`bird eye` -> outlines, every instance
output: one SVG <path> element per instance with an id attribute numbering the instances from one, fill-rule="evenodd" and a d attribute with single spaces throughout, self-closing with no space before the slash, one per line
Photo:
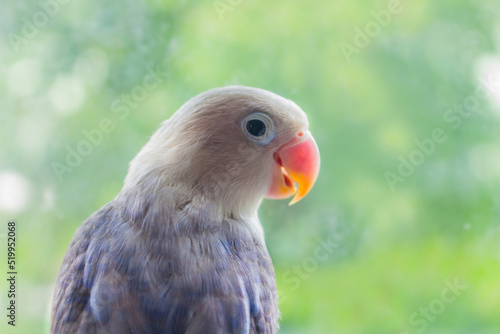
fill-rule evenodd
<path id="1" fill-rule="evenodd" d="M 264 122 L 258 119 L 251 119 L 253 120 L 249 120 L 246 124 L 246 128 L 249 133 L 254 136 L 259 137 L 265 134 L 266 128 Z"/>
<path id="2" fill-rule="evenodd" d="M 267 115 L 263 113 L 255 112 L 245 117 L 242 122 L 242 128 L 244 133 L 254 142 L 259 145 L 265 145 L 269 143 L 274 137 L 274 125 L 272 119 Z"/>

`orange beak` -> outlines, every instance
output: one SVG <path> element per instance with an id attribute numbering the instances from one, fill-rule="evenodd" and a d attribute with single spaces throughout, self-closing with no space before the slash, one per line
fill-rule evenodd
<path id="1" fill-rule="evenodd" d="M 275 152 L 274 157 L 276 164 L 273 168 L 271 184 L 266 197 L 272 199 L 283 199 L 295 195 L 289 205 L 294 204 L 306 196 L 313 186 L 317 178 L 320 167 L 320 160 L 319 151 L 316 143 L 309 131 L 305 132 L 301 132 L 293 139 Z"/>

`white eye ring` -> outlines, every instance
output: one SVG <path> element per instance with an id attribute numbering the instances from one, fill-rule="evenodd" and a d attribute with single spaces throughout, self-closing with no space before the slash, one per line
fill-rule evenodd
<path id="1" fill-rule="evenodd" d="M 267 115 L 263 113 L 259 112 L 255 112 L 246 116 L 241 122 L 242 131 L 246 134 L 245 135 L 258 145 L 265 145 L 269 144 L 275 135 L 275 131 L 274 124 L 271 118 Z"/>

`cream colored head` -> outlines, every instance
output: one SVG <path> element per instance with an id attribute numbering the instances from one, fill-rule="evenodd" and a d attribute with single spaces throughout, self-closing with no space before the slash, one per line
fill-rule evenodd
<path id="1" fill-rule="evenodd" d="M 268 194 L 276 170 L 280 168 L 276 152 L 281 148 L 308 132 L 308 121 L 304 112 L 293 102 L 270 92 L 261 89 L 239 86 L 228 86 L 207 91 L 193 98 L 183 105 L 170 119 L 166 120 L 130 164 L 129 172 L 125 181 L 125 187 L 144 186 L 149 189 L 156 189 L 167 186 L 210 200 L 214 203 L 226 214 L 237 216 L 254 212 L 264 197 Z M 254 136 L 248 132 L 248 121 L 257 122 L 254 118 L 266 122 L 265 135 Z"/>

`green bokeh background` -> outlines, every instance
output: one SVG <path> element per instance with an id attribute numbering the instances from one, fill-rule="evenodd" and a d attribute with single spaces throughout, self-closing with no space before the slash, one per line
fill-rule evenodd
<path id="1" fill-rule="evenodd" d="M 133 0 L 96 2 L 69 0 L 44 22 L 42 14 L 38 14 L 36 32 L 22 33 L 42 8 L 38 3 L 10 2 L 0 9 L 0 106 L 2 130 L 0 136 L 1 277 L 6 276 L 6 223 L 11 218 L 18 222 L 18 317 L 15 329 L 6 324 L 7 287 L 5 278 L 0 279 L 0 333 L 48 333 L 51 295 L 58 269 L 74 231 L 86 217 L 116 196 L 122 186 L 128 164 L 158 126 L 189 98 L 213 87 L 236 84 L 265 88 L 295 101 L 307 113 L 322 156 L 322 170 L 312 192 L 298 204 L 288 208 L 287 201 L 265 201 L 259 211 L 277 276 L 282 316 L 280 333 L 500 333 L 500 208 L 499 87 L 462 115 L 450 110 L 455 105 L 473 101 L 475 92 L 490 75 L 500 82 L 500 6 L 495 0 L 459 1 L 405 0 L 383 25 L 376 22 L 373 13 L 390 8 L 392 2 L 363 0 L 330 2 L 241 0 L 199 1 Z M 59 181 L 51 165 L 65 162 L 67 147 L 74 148 L 85 138 L 81 131 L 96 129 L 104 117 L 113 120 L 114 130 Z M 111 109 L 112 102 L 123 94 L 130 94 L 157 65 L 169 73 L 123 120 Z M 417 141 L 427 141 L 438 128 L 447 138 L 422 158 L 412 172 L 391 187 L 385 173 L 397 173 L 402 159 L 418 158 Z M 449 283 L 457 281 L 464 287 L 452 302 L 442 302 Z M 344 45 L 361 46 L 348 57 L 341 51 Z M 371 34 L 362 46 L 357 33 L 368 28 Z M 329 254 L 317 249 L 326 243 L 333 245 Z M 452 116 L 461 123 L 449 122 Z"/>

